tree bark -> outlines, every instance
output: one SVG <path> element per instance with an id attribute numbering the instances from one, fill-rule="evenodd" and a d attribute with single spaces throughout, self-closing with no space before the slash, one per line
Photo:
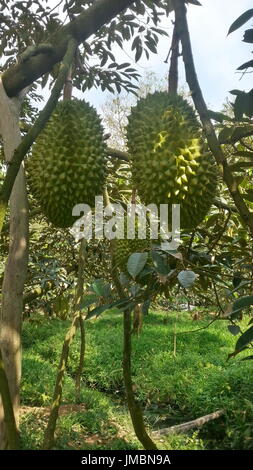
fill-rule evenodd
<path id="1" fill-rule="evenodd" d="M 132 333 L 131 310 L 123 311 L 123 358 L 122 362 L 123 368 L 123 374 L 127 403 L 133 426 L 136 436 L 146 450 L 157 450 L 157 447 L 155 443 L 148 434 L 146 430 L 141 406 L 135 396 L 134 385 L 132 381 L 132 344 L 131 337 Z M 123 288 L 119 280 L 114 262 L 112 246 L 111 244 L 112 268 L 112 277 L 120 299 L 125 297 Z M 105 194 L 107 195 L 106 200 L 110 198 L 106 189 Z"/>
<path id="2" fill-rule="evenodd" d="M 28 204 L 24 171 L 23 165 L 21 166 L 15 181 L 11 195 L 10 202 L 10 233 L 9 254 L 6 264 L 2 292 L 2 305 L 0 317 L 0 343 L 4 365 L 8 381 L 16 423 L 18 427 L 19 392 L 21 373 L 21 326 L 23 306 L 23 291 L 27 273 L 28 255 Z M 14 151 L 21 141 L 21 137 L 19 127 L 19 117 L 20 101 L 17 99 L 10 100 L 6 95 L 0 80 L 0 102 L 1 106 L 0 129 L 3 138 L 5 158 L 10 163 Z M 4 419 L 4 412 L 1 400 L 0 403 L 0 448 L 6 448 L 6 433 Z"/>
<path id="3" fill-rule="evenodd" d="M 142 410 L 140 405 L 136 399 L 132 381 L 131 358 L 132 353 L 131 336 L 131 311 L 127 311 L 123 313 L 123 325 L 124 329 L 123 338 L 123 372 L 126 396 L 129 410 L 131 418 L 135 433 L 137 437 L 143 446 L 147 450 L 157 450 L 157 446 L 148 434 L 145 427 L 143 415 Z"/>
<path id="4" fill-rule="evenodd" d="M 19 449 L 19 433 L 16 424 L 12 403 L 8 381 L 2 357 L 1 348 L 0 349 L 0 395 L 2 400 L 4 413 L 4 417 L 6 430 L 6 434 L 8 445 L 9 450 L 15 450 Z"/>
<path id="5" fill-rule="evenodd" d="M 76 402 L 79 403 L 81 402 L 81 386 L 82 376 L 84 368 L 85 353 L 86 345 L 86 337 L 85 320 L 83 317 L 82 313 L 80 310 L 79 316 L 80 338 L 80 346 L 79 363 L 77 368 L 75 380 L 76 396 Z"/>
<path id="6" fill-rule="evenodd" d="M 169 73 L 168 80 L 168 90 L 169 94 L 177 94 L 178 86 L 178 69 L 179 47 L 179 39 L 178 35 L 176 22 L 175 22 L 172 39 L 171 50 L 171 56 Z"/>

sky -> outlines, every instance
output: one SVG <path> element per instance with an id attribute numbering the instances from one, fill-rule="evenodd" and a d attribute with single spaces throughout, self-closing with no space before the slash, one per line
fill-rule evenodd
<path id="1" fill-rule="evenodd" d="M 202 7 L 191 5 L 188 9 L 188 20 L 194 58 L 199 81 L 206 101 L 209 108 L 218 111 L 222 109 L 227 97 L 232 98 L 228 91 L 236 88 L 248 91 L 253 87 L 252 75 L 248 73 L 242 77 L 241 73 L 236 72 L 236 68 L 252 58 L 253 45 L 242 42 L 243 35 L 245 29 L 252 27 L 253 19 L 248 22 L 237 31 L 227 36 L 228 30 L 233 21 L 245 11 L 253 7 L 252 0 L 201 0 Z M 169 68 L 164 62 L 170 46 L 170 38 L 163 38 L 160 42 L 157 55 L 152 54 L 149 62 L 142 60 L 135 65 L 139 73 L 143 74 L 148 71 L 154 71 L 161 76 L 165 76 Z M 110 94 L 99 91 L 85 92 L 85 98 L 89 100 L 94 106 L 99 107 L 107 100 Z M 125 52 L 119 51 L 118 56 L 121 62 L 130 62 L 129 55 L 131 55 L 130 47 L 126 45 Z M 172 29 L 172 16 L 163 23 L 171 37 Z M 180 85 L 185 86 L 184 70 L 181 63 L 180 70 Z M 75 92 L 74 95 L 80 97 L 79 93 Z"/>

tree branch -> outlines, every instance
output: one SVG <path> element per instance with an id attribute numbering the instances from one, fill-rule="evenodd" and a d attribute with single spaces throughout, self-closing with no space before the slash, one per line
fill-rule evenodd
<path id="1" fill-rule="evenodd" d="M 229 211 L 223 227 L 221 229 L 217 237 L 212 244 L 207 253 L 208 254 L 210 254 L 214 249 L 222 237 L 226 230 L 231 217 L 231 211 Z"/>
<path id="2" fill-rule="evenodd" d="M 202 94 L 195 68 L 191 45 L 186 13 L 186 7 L 183 0 L 173 0 L 173 4 L 175 11 L 175 17 L 177 22 L 178 30 L 182 45 L 182 50 L 185 67 L 186 79 L 190 89 L 195 106 L 199 114 L 208 143 L 218 165 L 222 172 L 223 178 L 227 186 L 237 208 L 244 222 L 249 228 L 251 234 L 253 237 L 253 213 L 250 212 L 239 191 L 237 183 L 229 167 L 220 145 L 216 136 L 214 128 L 208 114 L 208 110 Z"/>
<path id="3" fill-rule="evenodd" d="M 172 39 L 171 50 L 171 57 L 169 73 L 168 80 L 168 90 L 169 94 L 175 94 L 177 93 L 178 85 L 178 68 L 179 46 L 179 37 L 178 35 L 176 22 L 175 22 Z"/>
<path id="4" fill-rule="evenodd" d="M 212 413 L 191 421 L 181 424 L 173 426 L 168 428 L 164 428 L 157 431 L 154 431 L 153 434 L 155 437 L 159 437 L 165 435 L 169 435 L 175 433 L 185 432 L 189 430 L 194 428 L 203 426 L 205 424 L 210 421 L 218 418 L 223 415 L 225 414 L 224 410 L 219 410 L 217 411 Z"/>
<path id="5" fill-rule="evenodd" d="M 129 162 L 130 159 L 128 153 L 120 150 L 115 149 L 108 147 L 107 150 L 107 155 L 120 160 L 124 161 Z"/>
<path id="6" fill-rule="evenodd" d="M 238 213 L 238 211 L 236 207 L 234 206 L 230 206 L 224 203 L 220 200 L 217 198 L 215 198 L 213 202 L 213 205 L 217 207 L 218 208 L 220 208 L 226 210 L 230 212 Z"/>
<path id="7" fill-rule="evenodd" d="M 6 93 L 10 97 L 16 96 L 22 89 L 31 84 L 43 75 L 51 70 L 55 64 L 61 61 L 66 53 L 69 35 L 79 44 L 84 41 L 98 30 L 103 25 L 108 22 L 122 11 L 130 6 L 135 0 L 97 0 L 90 8 L 86 9 L 77 17 L 66 25 L 61 28 L 54 34 L 50 38 L 49 43 L 53 45 L 52 50 L 45 53 L 38 53 L 11 67 L 2 75 L 2 79 Z"/>

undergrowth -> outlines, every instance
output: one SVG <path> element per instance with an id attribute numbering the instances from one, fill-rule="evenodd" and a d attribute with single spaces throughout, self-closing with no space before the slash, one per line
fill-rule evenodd
<path id="1" fill-rule="evenodd" d="M 136 386 L 138 398 L 141 402 L 145 412 L 145 418 L 149 429 L 158 429 L 187 421 L 220 409 L 225 409 L 225 416 L 207 424 L 199 431 L 194 430 L 184 435 L 174 435 L 160 440 L 159 447 L 170 449 L 253 449 L 253 392 L 252 388 L 253 370 L 253 361 L 243 362 L 239 359 L 227 360 L 228 354 L 233 351 L 235 339 L 227 330 L 227 322 L 218 320 L 206 329 L 189 332 L 206 326 L 211 318 L 194 321 L 188 313 L 167 313 L 159 311 L 146 315 L 141 337 L 133 336 L 133 379 Z M 122 359 L 122 317 L 117 311 L 106 312 L 101 318 L 86 323 L 87 337 L 87 346 L 83 376 L 81 400 L 86 407 L 85 412 L 60 417 L 57 430 L 57 448 L 79 448 L 120 449 L 139 448 L 139 444 L 134 436 L 125 405 L 121 363 Z M 23 337 L 23 363 L 22 404 L 32 406 L 46 406 L 50 404 L 62 342 L 70 321 L 54 319 L 42 320 L 37 319 L 24 324 Z M 72 345 L 64 388 L 63 403 L 73 403 L 75 395 L 74 383 L 75 373 L 79 358 L 79 334 Z M 23 443 L 24 448 L 39 448 L 42 439 L 43 421 L 41 427 L 31 414 L 26 414 L 22 419 Z M 177 333 L 176 355 L 173 354 L 173 340 L 175 321 Z"/>

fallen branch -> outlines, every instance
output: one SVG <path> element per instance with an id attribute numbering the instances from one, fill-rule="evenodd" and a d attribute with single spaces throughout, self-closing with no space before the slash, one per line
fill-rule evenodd
<path id="1" fill-rule="evenodd" d="M 210 421 L 218 418 L 223 415 L 224 415 L 225 411 L 223 410 L 217 410 L 217 411 L 188 422 L 181 424 L 169 427 L 170 428 L 164 428 L 153 432 L 153 436 L 157 437 L 165 435 L 169 435 L 175 433 L 180 433 L 185 432 L 191 429 L 203 426 L 205 424 Z"/>

